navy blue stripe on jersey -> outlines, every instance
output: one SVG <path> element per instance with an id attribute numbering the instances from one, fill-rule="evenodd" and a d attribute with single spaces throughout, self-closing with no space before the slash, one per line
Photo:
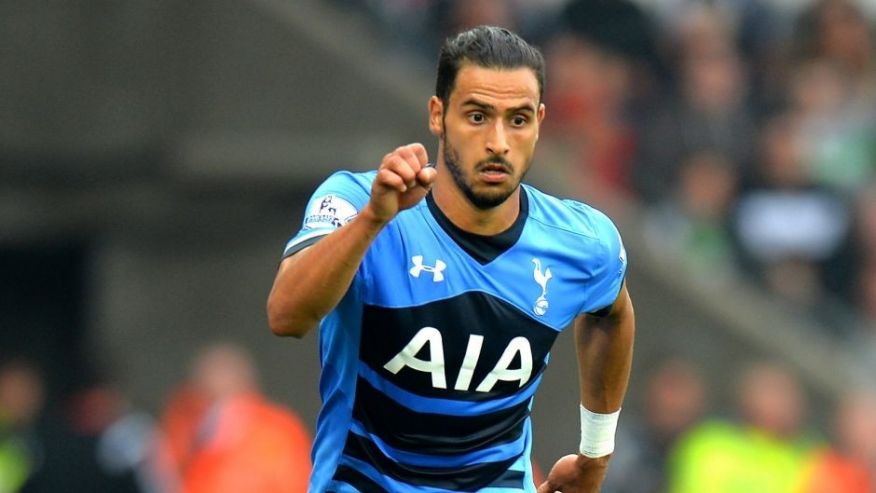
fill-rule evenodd
<path id="1" fill-rule="evenodd" d="M 349 456 L 345 456 L 342 463 L 337 469 L 327 491 L 331 493 L 344 492 L 350 491 L 348 485 L 363 493 L 456 493 L 461 490 L 456 489 L 450 490 L 442 488 L 409 485 L 382 475 L 372 466 Z M 518 468 L 522 463 L 518 463 L 509 470 L 494 480 L 486 487 L 477 490 L 483 493 L 509 493 L 513 491 L 527 491 L 523 484 L 527 474 Z"/>
<path id="2" fill-rule="evenodd" d="M 497 488 L 523 488 L 523 482 L 525 475 L 523 471 L 509 470 L 492 482 L 488 487 Z"/>
<path id="3" fill-rule="evenodd" d="M 361 493 L 389 493 L 382 487 L 377 483 L 366 475 L 347 465 L 340 465 L 337 470 L 333 479 L 350 485 L 354 487 Z M 335 493 L 334 489 L 329 489 L 327 493 Z"/>
<path id="4" fill-rule="evenodd" d="M 353 420 L 351 427 L 351 431 L 363 439 L 372 442 L 381 453 L 399 462 L 416 466 L 437 467 L 458 467 L 478 462 L 497 462 L 520 456 L 525 447 L 526 438 L 521 427 L 518 439 L 511 442 L 482 448 L 467 453 L 455 455 L 439 455 L 433 450 L 425 450 L 421 447 L 416 447 L 417 452 L 411 452 L 392 447 L 375 435 L 368 433 L 364 426 L 360 422 Z M 448 450 L 458 450 L 453 447 Z"/>
<path id="5" fill-rule="evenodd" d="M 547 356 L 558 334 L 554 329 L 541 323 L 507 301 L 481 291 L 467 291 L 452 297 L 435 301 L 418 306 L 391 308 L 366 304 L 363 309 L 360 359 L 380 376 L 402 389 L 413 390 L 420 396 L 465 401 L 489 401 L 521 393 L 529 393 L 535 379 L 545 368 Z M 440 340 L 435 342 L 440 348 L 432 347 L 432 342 L 421 349 L 422 355 L 411 355 L 426 360 L 429 354 L 440 350 L 444 364 L 441 370 L 446 384 L 443 389 L 433 385 L 433 375 L 407 367 L 393 373 L 384 367 L 409 344 L 422 329 L 435 329 Z M 525 344 L 525 355 L 532 368 L 527 380 L 495 381 L 485 392 L 478 387 L 494 369 L 514 339 Z M 463 365 L 473 338 L 479 339 L 481 345 L 476 354 L 478 361 L 459 390 Z M 523 355 L 517 352 L 507 368 L 521 369 Z"/>
<path id="6" fill-rule="evenodd" d="M 375 388 L 366 380 L 359 378 L 356 391 L 357 397 L 353 410 L 353 418 L 359 422 L 368 433 L 378 435 L 382 441 L 394 448 L 441 455 L 464 454 L 493 445 L 515 441 L 521 436 L 523 426 L 529 415 L 530 398 L 490 413 L 454 415 L 438 414 L 435 407 L 426 406 L 418 411 L 405 407 Z"/>
<path id="7" fill-rule="evenodd" d="M 370 464 L 384 476 L 406 484 L 424 487 L 438 488 L 456 491 L 472 491 L 491 486 L 493 482 L 501 479 L 515 461 L 517 457 L 498 462 L 487 462 L 459 467 L 431 467 L 413 466 L 400 463 L 386 457 L 369 441 L 358 435 L 350 433 L 344 449 L 344 455 Z M 522 486 L 522 479 L 518 487 Z"/>
<path id="8" fill-rule="evenodd" d="M 412 410 L 424 413 L 437 413 L 454 416 L 470 416 L 480 414 L 490 413 L 526 402 L 532 397 L 541 381 L 542 375 L 532 380 L 526 391 L 506 397 L 489 401 L 474 402 L 434 398 L 426 398 L 403 389 L 382 378 L 375 372 L 362 364 L 359 369 L 359 376 L 381 392 L 385 393 L 397 402 L 401 403 Z"/>
<path id="9" fill-rule="evenodd" d="M 290 241 L 284 252 L 282 257 L 285 258 L 291 256 L 307 247 L 311 246 L 319 241 L 329 234 L 331 232 L 319 231 L 310 236 L 308 236 L 295 240 L 294 243 Z"/>

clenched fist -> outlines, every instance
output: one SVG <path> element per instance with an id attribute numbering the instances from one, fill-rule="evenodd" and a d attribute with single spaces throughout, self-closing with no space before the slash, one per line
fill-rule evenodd
<path id="1" fill-rule="evenodd" d="M 572 454 L 563 457 L 555 464 L 549 473 L 546 481 L 538 487 L 537 493 L 553 493 L 557 492 L 568 493 L 597 493 L 603 481 L 610 456 L 595 458 L 590 458 L 577 454 Z"/>
<path id="2" fill-rule="evenodd" d="M 428 156 L 425 147 L 419 143 L 413 143 L 398 148 L 384 156 L 372 185 L 371 198 L 367 206 L 375 219 L 381 222 L 388 222 L 396 216 L 400 211 L 412 207 L 425 197 L 432 185 L 437 174 L 436 170 L 428 164 Z"/>

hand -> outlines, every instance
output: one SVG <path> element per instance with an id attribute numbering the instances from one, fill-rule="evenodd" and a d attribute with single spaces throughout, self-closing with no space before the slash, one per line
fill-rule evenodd
<path id="1" fill-rule="evenodd" d="M 435 169 L 427 166 L 428 158 L 425 147 L 417 142 L 396 149 L 384 156 L 372 186 L 370 202 L 366 207 L 377 221 L 388 222 L 402 210 L 412 207 L 425 197 L 435 179 L 437 173 Z"/>
<path id="2" fill-rule="evenodd" d="M 555 463 L 547 476 L 547 480 L 538 487 L 537 493 L 553 493 L 557 492 L 568 493 L 598 493 L 604 478 L 610 455 L 594 459 L 581 455 L 572 454 L 565 456 Z"/>

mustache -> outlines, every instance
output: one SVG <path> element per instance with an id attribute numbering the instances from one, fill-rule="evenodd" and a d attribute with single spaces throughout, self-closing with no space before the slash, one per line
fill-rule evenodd
<path id="1" fill-rule="evenodd" d="M 503 158 L 499 156 L 494 156 L 477 163 L 476 168 L 477 171 L 480 171 L 488 167 L 494 167 L 497 165 L 501 167 L 503 172 L 510 174 L 513 170 L 513 165 Z"/>

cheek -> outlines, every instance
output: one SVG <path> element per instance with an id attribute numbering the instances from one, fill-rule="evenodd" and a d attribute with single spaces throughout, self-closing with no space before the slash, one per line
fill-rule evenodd
<path id="1" fill-rule="evenodd" d="M 448 129 L 448 133 L 449 141 L 452 147 L 464 162 L 466 162 L 470 156 L 477 153 L 480 143 L 479 135 L 475 132 L 460 130 L 453 131 Z"/>
<path id="2" fill-rule="evenodd" d="M 532 131 L 520 135 L 516 143 L 516 146 L 519 150 L 521 155 L 526 156 L 530 156 L 533 154 L 537 141 L 537 131 Z"/>
<path id="3" fill-rule="evenodd" d="M 482 134 L 483 133 L 480 128 L 469 126 L 460 126 L 455 129 L 454 132 L 457 136 L 457 142 L 459 147 L 475 148 L 483 139 Z"/>

